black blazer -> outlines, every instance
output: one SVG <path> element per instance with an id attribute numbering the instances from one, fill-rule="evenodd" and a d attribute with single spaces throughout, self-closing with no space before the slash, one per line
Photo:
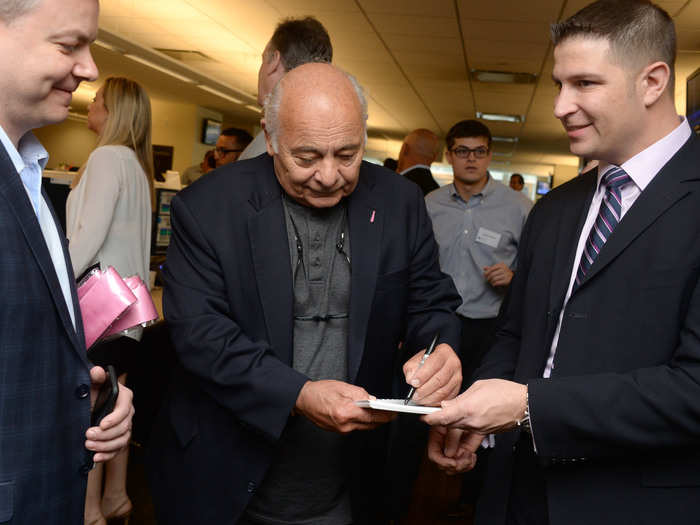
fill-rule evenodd
<path id="1" fill-rule="evenodd" d="M 404 176 L 418 185 L 421 189 L 424 196 L 436 189 L 439 188 L 439 184 L 434 179 L 430 170 L 422 167 L 415 167 L 404 173 Z"/>
<path id="2" fill-rule="evenodd" d="M 74 286 L 71 287 L 77 330 L 73 327 L 53 264 L 36 216 L 20 178 L 4 148 L 0 144 L 0 242 L 2 246 L 0 257 L 0 523 L 82 523 L 86 482 L 88 468 L 84 449 L 85 433 L 89 425 L 89 373 L 79 308 Z M 74 281 L 65 238 L 54 213 L 70 280 Z M 47 204 L 51 209 L 50 201 L 44 193 Z"/>
<path id="3" fill-rule="evenodd" d="M 307 378 L 292 368 L 293 304 L 292 274 L 280 186 L 274 174 L 272 158 L 267 155 L 231 164 L 201 178 L 173 199 L 171 216 L 173 231 L 165 272 L 164 309 L 180 364 L 175 382 L 151 438 L 152 482 L 159 521 L 166 523 L 235 523 L 263 478 L 270 463 L 275 444 L 287 422 L 299 392 Z M 392 381 L 404 359 L 428 343 L 438 328 L 442 339 L 457 348 L 460 326 L 453 312 L 460 302 L 450 278 L 439 270 L 438 251 L 420 190 L 414 185 L 369 163 L 362 163 L 358 185 L 347 201 L 352 261 L 350 327 L 347 356 L 349 381 L 380 397 L 400 394 L 392 390 Z M 362 523 L 372 507 L 382 503 L 368 496 L 376 488 L 381 493 L 387 425 L 375 431 L 355 433 L 348 437 L 354 468 L 350 474 L 357 488 L 354 511 L 355 523 Z M 407 341 L 402 352 L 396 351 L 399 341 Z"/>
<path id="4" fill-rule="evenodd" d="M 576 247 L 596 184 L 597 171 L 589 172 L 550 192 L 533 208 L 522 236 L 518 268 L 502 312 L 504 320 L 496 341 L 483 363 L 478 376 L 510 378 L 528 385 L 533 433 L 546 478 L 549 513 L 551 525 L 630 524 L 655 523 L 696 524 L 700 511 L 700 247 L 700 142 L 694 135 L 654 178 L 610 236 L 588 274 L 566 305 L 551 379 L 541 379 L 573 267 Z M 504 523 L 517 431 L 498 437 L 476 523 Z"/>

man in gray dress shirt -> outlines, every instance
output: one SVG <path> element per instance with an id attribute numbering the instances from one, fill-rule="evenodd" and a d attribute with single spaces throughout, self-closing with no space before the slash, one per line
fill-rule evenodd
<path id="1" fill-rule="evenodd" d="M 462 323 L 462 336 L 460 354 L 463 365 L 463 378 L 467 385 L 487 348 L 495 328 L 498 312 L 506 290 L 513 276 L 520 234 L 532 204 L 527 198 L 492 178 L 487 170 L 492 157 L 490 129 L 476 120 L 465 120 L 454 125 L 446 135 L 447 158 L 454 170 L 454 182 L 431 192 L 425 199 L 439 247 L 441 269 L 452 277 L 463 302 L 457 311 Z M 480 468 L 466 474 L 460 499 L 462 504 L 473 503 L 479 491 L 481 466 L 486 462 L 479 460 Z"/>

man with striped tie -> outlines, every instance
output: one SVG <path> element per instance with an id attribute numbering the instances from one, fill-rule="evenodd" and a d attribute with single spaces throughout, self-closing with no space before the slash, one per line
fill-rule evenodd
<path id="1" fill-rule="evenodd" d="M 480 366 L 477 382 L 454 400 L 443 402 L 443 410 L 423 418 L 433 426 L 429 454 L 442 467 L 452 472 L 473 467 L 474 451 L 485 434 L 498 433 L 478 511 L 476 524 L 581 524 L 698 523 L 700 507 L 700 142 L 674 108 L 675 29 L 668 13 L 645 0 L 599 0 L 552 28 L 554 51 L 553 79 L 559 90 L 553 111 L 566 130 L 573 154 L 599 159 L 599 167 L 552 191 L 535 205 L 522 234 L 516 273 L 502 311 L 502 322 L 497 339 Z"/>

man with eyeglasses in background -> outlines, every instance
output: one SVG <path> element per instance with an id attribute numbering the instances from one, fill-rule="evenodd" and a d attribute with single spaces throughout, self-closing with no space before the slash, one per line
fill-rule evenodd
<path id="1" fill-rule="evenodd" d="M 506 290 L 512 279 L 521 232 L 532 203 L 489 175 L 488 167 L 492 158 L 492 138 L 489 128 L 477 120 L 463 120 L 454 125 L 446 136 L 447 151 L 445 156 L 453 168 L 454 182 L 430 193 L 425 200 L 439 248 L 441 270 L 451 276 L 463 301 L 457 312 L 462 323 L 462 337 L 459 355 L 462 360 L 464 385 L 468 385 L 485 352 L 494 333 L 498 312 Z M 475 469 L 465 474 L 459 501 L 455 514 L 463 514 L 470 511 L 478 495 L 483 477 L 485 458 L 481 456 Z"/>
<path id="2" fill-rule="evenodd" d="M 245 130 L 237 128 L 227 128 L 221 132 L 216 144 L 214 152 L 214 156 L 217 168 L 236 161 L 244 150 L 254 138 Z"/>

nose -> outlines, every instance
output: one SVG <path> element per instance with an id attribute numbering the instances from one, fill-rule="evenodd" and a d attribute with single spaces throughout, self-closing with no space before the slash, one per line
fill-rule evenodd
<path id="1" fill-rule="evenodd" d="M 563 85 L 558 94 L 556 95 L 554 105 L 554 116 L 560 120 L 576 111 L 576 106 L 571 92 Z"/>
<path id="2" fill-rule="evenodd" d="M 325 188 L 329 188 L 334 186 L 337 179 L 338 167 L 337 163 L 334 158 L 324 158 L 319 165 L 314 177 L 321 186 Z"/>
<path id="3" fill-rule="evenodd" d="M 90 51 L 89 46 L 85 45 L 79 53 L 73 69 L 73 74 L 81 80 L 92 81 L 96 80 L 98 78 L 99 72 Z"/>

